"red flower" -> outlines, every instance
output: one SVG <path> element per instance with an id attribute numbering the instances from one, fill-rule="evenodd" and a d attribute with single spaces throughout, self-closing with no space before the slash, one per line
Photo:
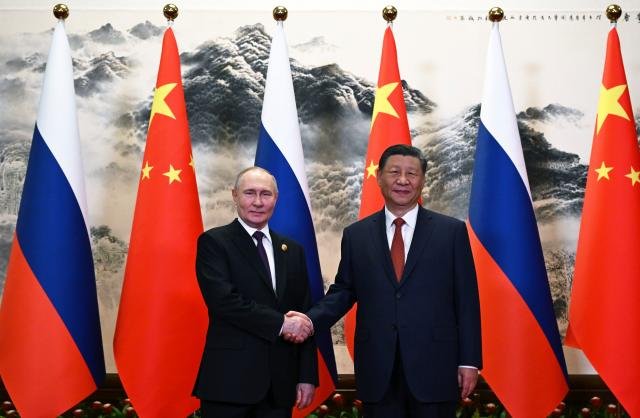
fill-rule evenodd
<path id="1" fill-rule="evenodd" d="M 135 417 L 136 415 L 136 413 L 133 407 L 129 406 L 126 406 L 123 411 L 125 416 L 126 417 Z"/>
<path id="2" fill-rule="evenodd" d="M 111 414 L 113 411 L 113 406 L 109 403 L 105 403 L 102 407 L 104 413 L 107 414 Z"/>
<path id="3" fill-rule="evenodd" d="M 615 404 L 608 404 L 607 407 L 607 412 L 612 415 L 616 415 L 618 410 L 618 406 Z"/>
<path id="4" fill-rule="evenodd" d="M 85 414 L 83 409 L 77 408 L 79 409 L 75 409 L 72 414 L 73 414 L 74 417 L 83 417 Z"/>
<path id="5" fill-rule="evenodd" d="M 2 404 L 2 410 L 7 411 L 11 410 L 13 409 L 13 405 L 12 402 L 8 401 L 4 401 Z"/>
<path id="6" fill-rule="evenodd" d="M 333 403 L 337 408 L 341 410 L 344 406 L 344 400 L 342 395 L 338 393 L 337 393 L 333 395 L 332 400 Z"/>
<path id="7" fill-rule="evenodd" d="M 19 417 L 19 416 L 16 410 L 8 410 L 10 411 L 6 411 L 6 417 Z"/>
<path id="8" fill-rule="evenodd" d="M 595 410 L 599 409 L 602 405 L 602 399 L 599 397 L 595 396 L 590 399 L 590 403 Z"/>
<path id="9" fill-rule="evenodd" d="M 591 411 L 590 409 L 585 407 L 580 410 L 580 413 L 582 417 L 590 417 L 591 415 Z"/>
<path id="10" fill-rule="evenodd" d="M 357 399 L 356 398 L 353 402 L 353 406 L 359 411 L 363 411 L 362 410 L 363 405 L 361 400 Z"/>
<path id="11" fill-rule="evenodd" d="M 461 402 L 463 407 L 467 408 L 472 407 L 474 403 L 473 400 L 468 397 L 467 397 L 463 399 L 462 400 Z"/>
<path id="12" fill-rule="evenodd" d="M 485 409 L 486 411 L 489 415 L 493 415 L 496 411 L 497 410 L 497 406 L 493 403 L 488 403 L 485 405 Z"/>
<path id="13" fill-rule="evenodd" d="M 318 416 L 323 417 L 328 414 L 329 410 L 328 406 L 324 404 L 321 404 L 316 410 L 316 414 L 317 412 Z"/>
<path id="14" fill-rule="evenodd" d="M 91 406 L 90 406 L 92 410 L 97 410 L 102 409 L 102 403 L 99 401 L 95 401 L 93 402 L 92 402 Z"/>
<path id="15" fill-rule="evenodd" d="M 557 407 L 560 411 L 564 411 L 566 407 L 566 404 L 564 402 L 560 402 L 558 406 Z"/>
<path id="16" fill-rule="evenodd" d="M 562 415 L 563 411 L 559 408 L 556 408 L 552 411 L 551 416 L 556 417 L 560 417 Z"/>

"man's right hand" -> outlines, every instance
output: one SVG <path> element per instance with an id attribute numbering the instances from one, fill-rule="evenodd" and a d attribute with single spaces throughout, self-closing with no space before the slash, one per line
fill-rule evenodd
<path id="1" fill-rule="evenodd" d="M 293 311 L 289 311 L 285 316 L 281 334 L 284 339 L 290 342 L 297 343 L 303 343 L 309 336 L 313 334 L 313 325 L 310 319 L 305 315 L 301 313 Z"/>

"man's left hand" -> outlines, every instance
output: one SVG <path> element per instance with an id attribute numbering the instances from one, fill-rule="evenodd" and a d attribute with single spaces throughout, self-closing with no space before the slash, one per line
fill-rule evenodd
<path id="1" fill-rule="evenodd" d="M 313 400 L 315 393 L 315 387 L 313 384 L 305 383 L 298 383 L 296 387 L 296 391 L 297 395 L 296 402 L 295 406 L 299 409 L 303 409 L 310 405 Z"/>
<path id="2" fill-rule="evenodd" d="M 478 369 L 465 367 L 458 367 L 458 383 L 461 390 L 461 398 L 464 399 L 470 396 L 475 387 L 477 383 L 478 377 Z"/>
<path id="3" fill-rule="evenodd" d="M 314 334 L 313 324 L 311 320 L 303 313 L 295 311 L 290 311 L 285 314 L 285 321 L 282 332 L 282 337 L 286 340 L 293 343 L 301 343 Z"/>

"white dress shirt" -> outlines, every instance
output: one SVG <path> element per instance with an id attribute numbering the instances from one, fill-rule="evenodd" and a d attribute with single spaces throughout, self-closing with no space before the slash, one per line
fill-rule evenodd
<path id="1" fill-rule="evenodd" d="M 401 230 L 404 246 L 405 263 L 409 251 L 416 225 L 419 206 L 416 203 L 416 206 L 401 217 L 404 221 Z M 387 240 L 389 249 L 391 248 L 392 242 L 396 227 L 393 223 L 397 217 L 389 211 L 385 205 L 385 220 Z"/>
<path id="2" fill-rule="evenodd" d="M 260 230 L 264 235 L 262 242 L 268 259 L 271 276 L 272 284 L 274 291 L 276 290 L 276 281 L 275 266 L 273 245 L 271 237 L 269 231 L 268 225 Z M 245 223 L 241 218 L 237 218 L 240 223 L 247 232 L 251 237 L 255 245 L 257 246 L 257 240 L 253 236 L 254 232 L 259 230 L 252 227 Z"/>

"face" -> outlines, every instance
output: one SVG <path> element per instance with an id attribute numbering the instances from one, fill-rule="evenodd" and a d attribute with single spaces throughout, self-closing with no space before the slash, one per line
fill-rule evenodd
<path id="1" fill-rule="evenodd" d="M 413 156 L 393 155 L 388 158 L 383 170 L 378 171 L 377 180 L 388 209 L 397 216 L 401 216 L 414 207 L 419 200 L 425 180 L 419 159 Z"/>
<path id="2" fill-rule="evenodd" d="M 257 229 L 261 229 L 265 226 L 272 215 L 277 198 L 277 194 L 275 190 L 275 185 L 271 176 L 261 171 L 248 171 L 240 178 L 237 189 L 232 189 L 232 196 L 237 208 L 238 216 L 246 223 L 250 226 Z"/>

